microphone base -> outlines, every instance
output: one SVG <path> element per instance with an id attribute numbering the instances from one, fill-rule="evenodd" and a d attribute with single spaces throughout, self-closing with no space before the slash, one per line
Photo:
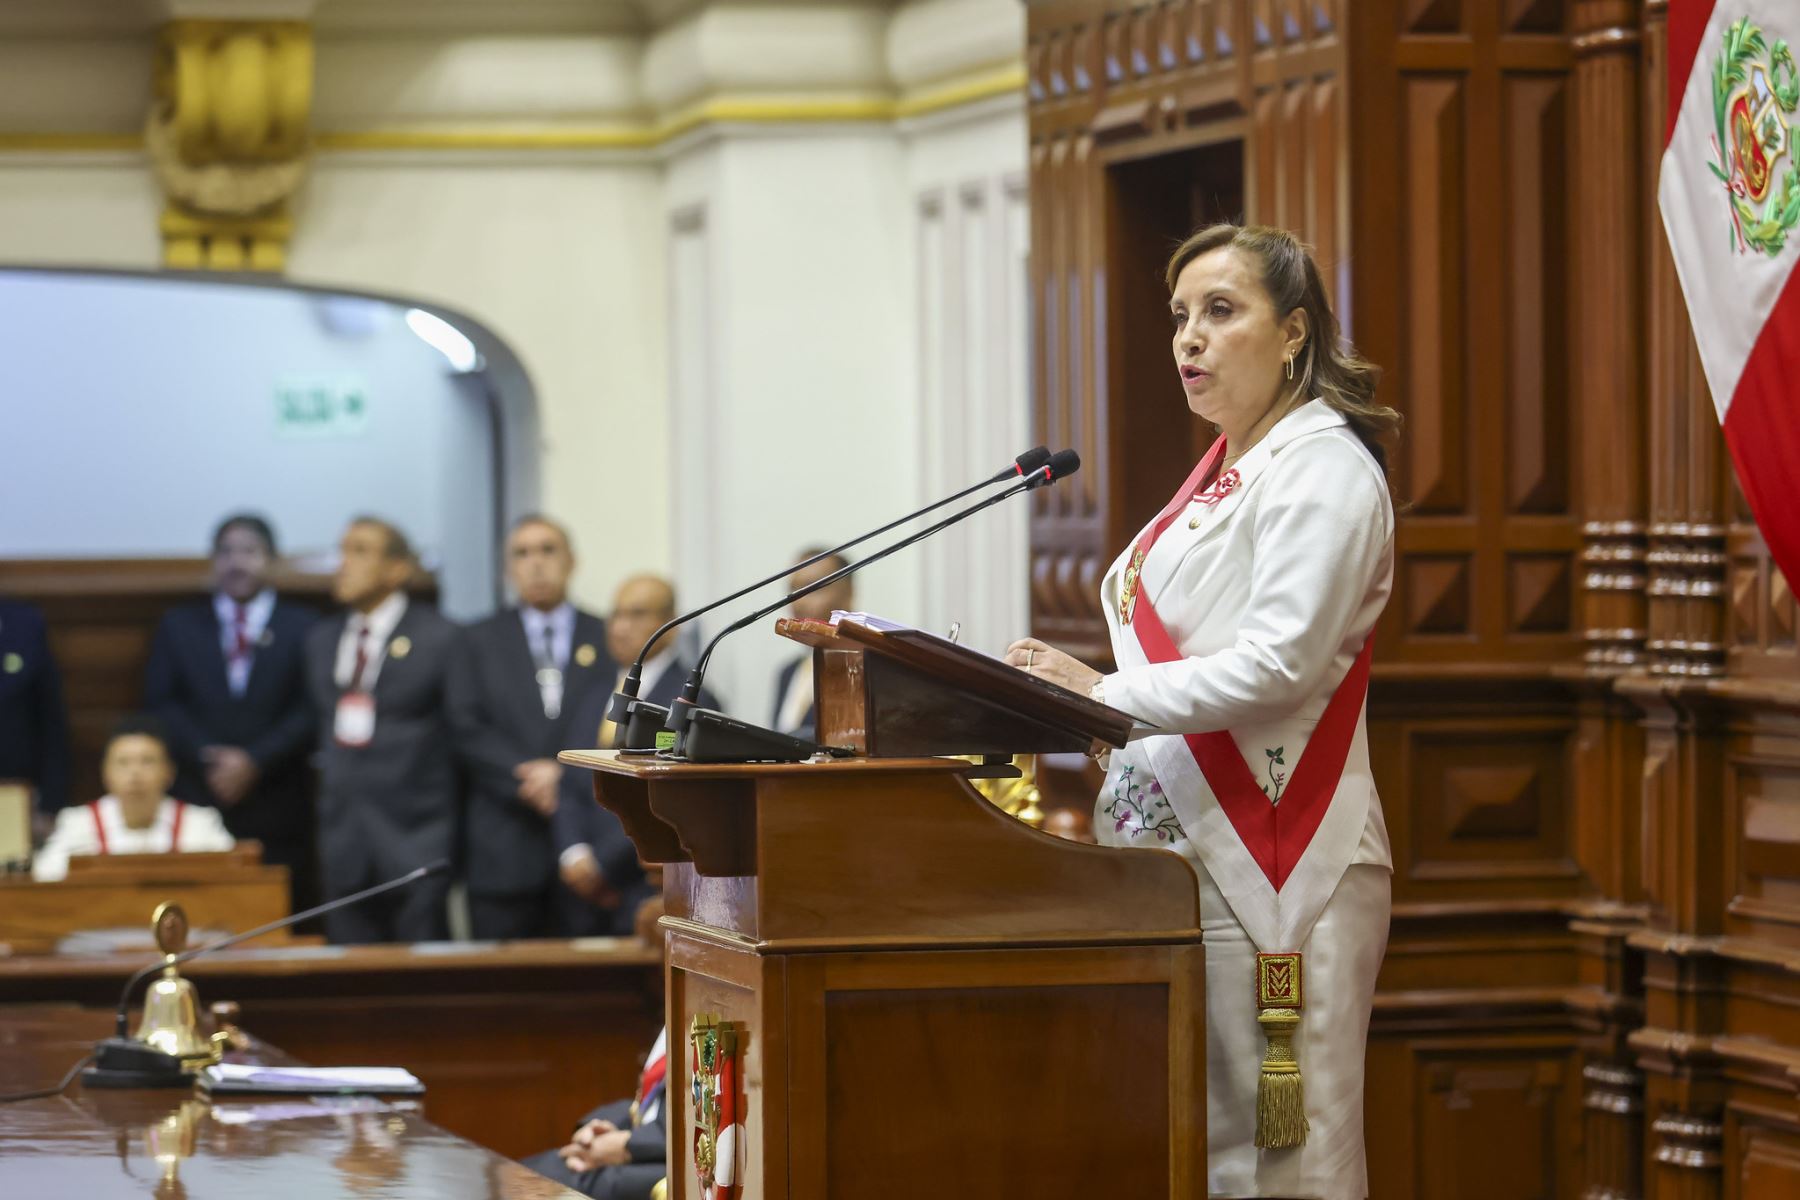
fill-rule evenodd
<path id="1" fill-rule="evenodd" d="M 94 1063 L 82 1071 L 81 1080 L 84 1087 L 122 1089 L 190 1087 L 195 1077 L 186 1071 L 182 1060 L 131 1038 L 110 1037 L 96 1044 Z"/>
<path id="2" fill-rule="evenodd" d="M 824 749 L 817 743 L 737 720 L 715 710 L 694 707 L 673 756 L 694 763 L 773 762 L 797 762 L 807 760 Z"/>
<path id="3" fill-rule="evenodd" d="M 673 747 L 672 735 L 665 728 L 669 709 L 641 699 L 633 699 L 627 707 L 627 721 L 621 728 L 623 741 L 618 750 L 624 754 L 650 755 Z"/>

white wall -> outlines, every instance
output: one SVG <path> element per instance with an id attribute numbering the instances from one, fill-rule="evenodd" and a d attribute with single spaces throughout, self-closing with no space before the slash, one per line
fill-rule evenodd
<path id="1" fill-rule="evenodd" d="M 540 507 L 566 521 L 573 532 L 580 564 L 574 587 L 578 601 L 603 612 L 619 579 L 636 570 L 670 568 L 669 525 L 664 499 L 668 435 L 663 399 L 663 234 L 657 218 L 660 182 L 654 169 L 643 165 L 471 156 L 402 156 L 345 152 L 321 155 L 299 206 L 289 275 L 300 282 L 395 292 L 444 302 L 482 321 L 516 350 L 537 391 L 541 442 Z"/>
<path id="2" fill-rule="evenodd" d="M 1030 444 L 1028 359 L 1029 305 L 1027 270 L 1029 231 L 1025 174 L 1026 141 L 1022 105 L 1016 100 L 977 112 L 917 124 L 904 134 L 908 244 L 914 277 L 918 372 L 913 409 L 920 439 L 918 465 L 922 496 L 945 495 L 998 469 Z M 949 531 L 923 548 L 927 585 L 917 623 L 939 631 L 959 622 L 964 643 L 996 655 L 1028 629 L 1028 498 L 1022 495 Z"/>
<path id="3" fill-rule="evenodd" d="M 887 131 L 848 127 L 792 136 L 766 136 L 699 147 L 672 163 L 667 196 L 673 259 L 667 342 L 674 388 L 674 465 L 668 490 L 677 528 L 676 571 L 693 599 L 731 591 L 792 561 L 796 550 L 815 542 L 838 543 L 915 506 L 917 429 L 910 415 L 909 287 L 899 238 L 901 161 L 896 141 Z M 797 649 L 773 634 L 771 618 L 723 643 L 715 660 L 717 681 L 737 713 L 766 720 L 775 669 Z M 858 576 L 859 603 L 903 616 L 918 611 L 923 585 L 918 558 L 898 558 Z M 756 605 L 748 599 L 708 622 L 709 633 Z"/>
<path id="4" fill-rule="evenodd" d="M 0 557 L 204 555 L 211 530 L 224 513 L 247 508 L 269 515 L 290 555 L 329 552 L 349 517 L 366 511 L 390 518 L 406 531 L 439 575 L 445 610 L 460 616 L 486 611 L 492 599 L 490 432 L 483 402 L 452 377 L 443 356 L 417 338 L 390 304 L 361 303 L 354 332 L 324 320 L 320 298 L 278 289 L 123 277 L 0 272 L 0 326 L 7 344 L 6 467 L 0 474 Z M 329 438 L 297 437 L 276 422 L 276 389 L 290 377 L 350 381 L 367 388 L 369 416 L 359 433 Z"/>

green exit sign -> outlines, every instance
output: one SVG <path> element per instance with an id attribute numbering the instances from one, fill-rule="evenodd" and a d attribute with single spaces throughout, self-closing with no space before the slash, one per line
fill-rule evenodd
<path id="1" fill-rule="evenodd" d="M 275 392 L 276 432 L 283 437 L 308 438 L 353 437 L 364 433 L 369 419 L 369 402 L 366 382 L 354 376 L 294 376 L 278 381 Z"/>

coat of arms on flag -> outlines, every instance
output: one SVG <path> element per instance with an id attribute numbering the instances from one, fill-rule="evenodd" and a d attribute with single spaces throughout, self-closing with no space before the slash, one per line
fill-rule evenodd
<path id="1" fill-rule="evenodd" d="M 739 1182 L 738 1159 L 742 1137 L 737 1095 L 739 1031 L 716 1014 L 696 1014 L 691 1022 L 689 1038 L 692 1049 L 691 1108 L 694 1123 L 693 1146 L 694 1165 L 704 1200 L 730 1200 Z"/>
<path id="2" fill-rule="evenodd" d="M 1800 157 L 1791 148 L 1791 117 L 1800 106 L 1800 72 L 1787 42 L 1777 39 L 1771 46 L 1763 30 L 1743 16 L 1727 28 L 1713 69 L 1712 96 L 1715 123 L 1713 172 L 1726 187 L 1733 226 L 1733 248 L 1778 255 L 1789 233 L 1800 223 Z"/>

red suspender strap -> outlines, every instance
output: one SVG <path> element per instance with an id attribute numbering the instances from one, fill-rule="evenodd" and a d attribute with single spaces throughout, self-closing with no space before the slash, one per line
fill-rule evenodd
<path id="1" fill-rule="evenodd" d="M 1228 731 L 1185 735 L 1184 739 L 1202 773 L 1244 845 L 1278 893 L 1317 830 L 1337 786 L 1355 733 L 1367 686 L 1373 642 L 1372 631 L 1332 697 L 1276 804 L 1265 794 Z M 1140 589 L 1131 623 L 1146 658 L 1153 663 L 1173 662 L 1183 657 L 1148 597 Z M 1185 505 L 1224 445 L 1221 438 L 1139 545 L 1143 554 Z"/>
<path id="2" fill-rule="evenodd" d="M 179 842 L 184 814 L 188 806 L 184 802 L 176 801 L 174 815 L 172 823 L 169 852 L 174 853 L 179 851 Z"/>
<path id="3" fill-rule="evenodd" d="M 95 801 L 87 806 L 92 817 L 99 848 L 99 853 L 104 854 L 109 853 L 107 839 L 99 803 Z"/>
<path id="4" fill-rule="evenodd" d="M 666 1078 L 667 1062 L 667 1052 L 647 1063 L 641 1075 L 637 1101 L 640 1106 L 646 1103 L 651 1093 Z"/>

